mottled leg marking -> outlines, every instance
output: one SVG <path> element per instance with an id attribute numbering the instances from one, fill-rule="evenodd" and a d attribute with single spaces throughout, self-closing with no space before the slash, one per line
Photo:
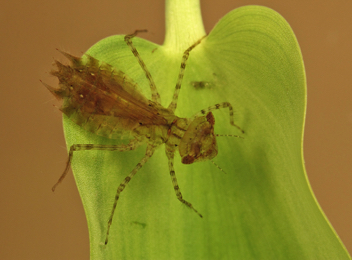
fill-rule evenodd
<path id="1" fill-rule="evenodd" d="M 108 238 L 113 217 L 117 204 L 120 194 L 125 188 L 126 186 L 132 178 L 138 171 L 149 159 L 153 154 L 155 150 L 155 147 L 148 145 L 147 148 L 145 155 L 135 167 L 119 186 L 116 193 L 114 202 L 111 214 L 108 221 L 107 234 L 106 232 L 105 246 L 108 242 Z"/>
<path id="2" fill-rule="evenodd" d="M 136 149 L 141 144 L 136 139 L 132 140 L 131 140 L 129 144 L 125 145 L 126 144 L 116 145 L 107 145 L 87 144 L 75 144 L 70 147 L 69 155 L 64 172 L 63 173 L 60 177 L 56 184 L 52 187 L 52 191 L 54 192 L 56 188 L 63 180 L 66 176 L 70 167 L 72 161 L 73 153 L 73 152 L 77 151 L 96 150 L 117 151 L 122 152 Z"/>
<path id="3" fill-rule="evenodd" d="M 201 116 L 202 114 L 203 116 L 210 112 L 214 110 L 225 108 L 229 108 L 229 110 L 230 124 L 234 126 L 239 129 L 242 133 L 244 133 L 244 129 L 243 131 L 239 126 L 234 123 L 233 109 L 232 105 L 228 102 L 225 102 L 211 106 L 206 109 L 204 109 L 194 115 L 191 119 L 192 120 L 193 120 L 197 117 Z"/>
<path id="4" fill-rule="evenodd" d="M 152 77 L 150 73 L 145 64 L 141 58 L 140 55 L 137 50 L 134 46 L 132 42 L 132 38 L 136 36 L 138 33 L 143 32 L 147 32 L 147 30 L 137 30 L 132 34 L 126 35 L 124 38 L 125 41 L 130 48 L 132 52 L 137 59 L 141 67 L 145 73 L 147 79 L 148 79 L 150 86 L 152 97 L 152 101 L 156 102 L 160 104 L 161 103 L 160 96 L 157 90 L 156 86 Z"/>
<path id="5" fill-rule="evenodd" d="M 192 205 L 192 204 L 183 199 L 183 197 L 179 187 L 178 184 L 174 169 L 173 165 L 174 163 L 174 153 L 172 152 L 166 152 L 168 159 L 169 169 L 171 178 L 176 195 L 178 200 L 187 206 L 195 211 L 201 218 L 203 217 Z"/>
<path id="6" fill-rule="evenodd" d="M 182 83 L 185 69 L 187 60 L 188 60 L 189 54 L 191 50 L 201 43 L 201 41 L 207 36 L 204 36 L 196 42 L 185 51 L 182 58 L 180 69 L 177 82 L 176 85 L 172 101 L 169 106 L 168 109 L 169 109 L 174 112 L 176 110 L 179 93 Z"/>

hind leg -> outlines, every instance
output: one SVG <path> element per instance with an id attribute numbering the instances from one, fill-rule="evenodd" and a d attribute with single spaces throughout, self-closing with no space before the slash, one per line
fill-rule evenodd
<path id="1" fill-rule="evenodd" d="M 152 77 L 148 69 L 145 64 L 140 55 L 135 47 L 132 42 L 132 38 L 136 36 L 138 33 L 142 32 L 146 32 L 146 30 L 137 30 L 132 34 L 126 35 L 124 38 L 124 39 L 126 43 L 130 48 L 132 52 L 137 59 L 141 67 L 144 72 L 147 79 L 148 79 L 151 91 L 152 97 L 152 101 L 156 102 L 160 104 L 160 96 L 157 90 L 156 86 Z"/>
<path id="2" fill-rule="evenodd" d="M 129 144 L 125 145 L 124 144 L 120 145 L 108 145 L 88 144 L 75 144 L 70 147 L 69 155 L 64 172 L 63 173 L 60 177 L 56 184 L 52 187 L 52 191 L 54 192 L 56 188 L 63 180 L 66 176 L 70 167 L 72 160 L 73 156 L 73 152 L 78 151 L 96 150 L 115 151 L 123 152 L 126 151 L 133 150 L 140 146 L 140 143 L 135 139 L 131 140 Z"/>

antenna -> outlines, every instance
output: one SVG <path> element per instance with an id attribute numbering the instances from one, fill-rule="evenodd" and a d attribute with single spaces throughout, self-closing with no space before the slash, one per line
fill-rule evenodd
<path id="1" fill-rule="evenodd" d="M 235 137 L 245 139 L 241 136 L 228 134 L 216 134 L 217 137 Z M 227 174 L 225 171 L 212 160 L 210 160 L 213 164 L 215 166 L 220 170 L 226 174 Z"/>
<path id="2" fill-rule="evenodd" d="M 235 137 L 245 139 L 241 136 L 236 135 L 224 134 L 216 134 L 216 136 L 221 137 Z"/>
<path id="3" fill-rule="evenodd" d="M 210 160 L 217 168 L 226 174 L 227 174 L 225 171 L 212 160 Z"/>

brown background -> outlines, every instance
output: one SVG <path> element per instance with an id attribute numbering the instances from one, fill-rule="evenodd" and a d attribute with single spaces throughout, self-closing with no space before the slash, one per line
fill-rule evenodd
<path id="1" fill-rule="evenodd" d="M 140 0 L 60 1 L 35 0 L 31 1 L 5 1 L 0 5 L 0 61 L 1 75 L 0 98 L 1 114 L 0 141 L 0 194 L 0 259 L 89 259 L 89 246 L 87 225 L 80 199 L 71 174 L 55 194 L 51 193 L 51 188 L 63 169 L 67 157 L 62 130 L 61 115 L 53 106 L 53 96 L 40 84 L 39 78 L 52 85 L 56 85 L 56 80 L 48 75 L 54 57 L 61 58 L 55 49 L 60 48 L 78 56 L 99 40 L 109 35 L 130 33 L 136 29 L 148 29 L 150 33 L 141 36 L 162 45 L 164 34 L 164 4 L 162 0 L 144 1 Z M 203 19 L 208 33 L 223 15 L 237 7 L 250 4 L 264 5 L 273 8 L 285 17 L 295 32 L 302 50 L 308 79 L 308 109 L 306 125 L 304 150 L 307 171 L 313 189 L 320 204 L 348 250 L 352 253 L 352 213 L 351 202 L 352 138 L 352 92 L 351 88 L 352 76 L 352 36 L 352 2 L 347 0 L 310 0 L 290 1 L 274 0 L 252 1 L 203 0 L 202 5 Z"/>

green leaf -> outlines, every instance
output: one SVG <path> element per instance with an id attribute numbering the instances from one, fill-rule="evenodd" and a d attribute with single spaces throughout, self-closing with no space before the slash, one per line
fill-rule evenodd
<path id="1" fill-rule="evenodd" d="M 209 161 L 186 165 L 181 164 L 179 154 L 175 158 L 175 170 L 183 196 L 203 215 L 202 219 L 176 199 L 170 177 L 164 147 L 159 148 L 131 181 L 120 196 L 112 223 L 108 245 L 104 246 L 105 234 L 117 187 L 144 155 L 146 146 L 127 152 L 91 151 L 78 152 L 74 154 L 72 168 L 87 216 L 91 247 L 91 259 L 351 259 L 321 210 L 312 192 L 305 172 L 302 147 L 306 102 L 306 83 L 303 62 L 298 43 L 289 25 L 279 14 L 268 8 L 256 6 L 247 6 L 232 11 L 222 18 L 205 40 L 190 53 L 179 98 L 176 115 L 180 117 L 190 117 L 202 109 L 227 100 L 235 107 L 235 123 L 245 130 L 244 139 L 232 137 L 218 137 L 218 155 L 213 161 L 227 173 L 222 172 Z M 156 83 L 164 106 L 170 104 L 178 74 L 183 51 L 204 34 L 198 1 L 167 1 L 167 32 L 163 47 L 135 37 L 133 41 Z M 86 53 L 123 71 L 137 82 L 146 96 L 150 97 L 149 85 L 141 68 L 121 35 L 105 38 L 95 45 Z M 85 131 L 64 117 L 65 132 L 68 147 L 73 144 L 120 144 L 121 140 L 106 139 Z M 238 130 L 229 124 L 228 110 L 222 109 L 214 112 L 216 122 L 215 131 L 220 134 L 242 135 Z"/>

